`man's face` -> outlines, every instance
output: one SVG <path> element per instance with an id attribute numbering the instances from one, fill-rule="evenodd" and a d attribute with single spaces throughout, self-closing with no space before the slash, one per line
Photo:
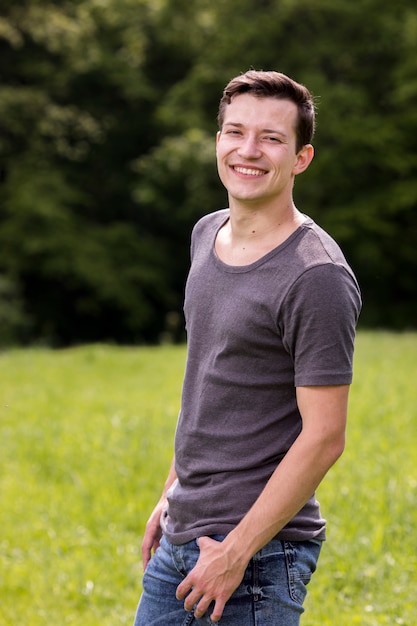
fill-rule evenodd
<path id="1" fill-rule="evenodd" d="M 248 94 L 241 94 L 234 97 L 226 108 L 222 131 L 218 132 L 216 151 L 219 176 L 229 194 L 229 198 L 244 203 L 258 206 L 275 201 L 279 198 L 291 198 L 294 176 L 305 168 L 300 169 L 300 155 L 304 149 L 296 154 L 296 135 L 297 107 L 291 100 L 272 98 L 261 98 Z"/>

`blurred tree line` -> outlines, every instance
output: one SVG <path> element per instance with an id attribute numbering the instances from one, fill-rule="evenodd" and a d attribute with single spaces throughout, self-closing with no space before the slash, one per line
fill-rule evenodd
<path id="1" fill-rule="evenodd" d="M 296 204 L 338 239 L 359 278 L 365 298 L 362 325 L 400 329 L 416 327 L 417 277 L 417 5 L 411 0 L 384 3 L 379 0 L 201 0 L 0 0 L 0 342 L 43 342 L 53 345 L 106 340 L 130 343 L 157 341 L 163 331 L 180 337 L 183 288 L 189 261 L 189 241 L 192 225 L 201 215 L 227 205 L 226 193 L 217 178 L 214 155 L 217 105 L 224 86 L 232 76 L 251 68 L 281 70 L 307 85 L 318 98 L 318 125 L 314 165 L 296 182 Z"/>

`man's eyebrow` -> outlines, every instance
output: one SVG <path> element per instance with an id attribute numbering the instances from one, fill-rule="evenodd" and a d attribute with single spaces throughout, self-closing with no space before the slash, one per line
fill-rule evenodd
<path id="1" fill-rule="evenodd" d="M 269 134 L 276 134 L 281 136 L 285 138 L 287 137 L 287 135 L 284 131 L 277 129 L 272 129 L 264 128 L 266 129 L 262 129 L 262 132 Z"/>
<path id="2" fill-rule="evenodd" d="M 242 123 L 232 122 L 224 122 L 223 126 L 232 126 L 238 128 L 240 128 L 244 126 Z"/>
<path id="3" fill-rule="evenodd" d="M 279 135 L 284 138 L 287 138 L 287 134 L 283 131 L 278 129 L 273 129 L 265 128 L 260 130 L 260 132 L 270 134 L 274 134 Z M 224 122 L 223 127 L 229 126 L 237 128 L 244 128 L 245 124 L 237 122 L 229 121 L 231 122 Z"/>

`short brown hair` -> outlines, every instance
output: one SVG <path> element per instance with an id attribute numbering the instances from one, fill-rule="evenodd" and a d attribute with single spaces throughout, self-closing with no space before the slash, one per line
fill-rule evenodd
<path id="1" fill-rule="evenodd" d="M 226 86 L 221 97 L 217 120 L 221 131 L 223 125 L 226 107 L 230 104 L 234 96 L 246 93 L 262 98 L 271 97 L 290 100 L 295 103 L 298 109 L 298 117 L 296 131 L 296 148 L 297 152 L 305 145 L 311 143 L 315 129 L 315 106 L 313 96 L 305 86 L 293 80 L 284 74 L 274 71 L 265 71 L 249 70 L 249 71 L 232 79 Z"/>

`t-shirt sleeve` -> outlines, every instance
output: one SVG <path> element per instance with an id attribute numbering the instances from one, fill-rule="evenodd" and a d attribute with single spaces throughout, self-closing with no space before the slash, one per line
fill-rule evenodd
<path id="1" fill-rule="evenodd" d="M 330 263 L 310 268 L 301 275 L 286 296 L 281 314 L 281 329 L 284 345 L 292 357 L 294 365 L 295 386 L 351 384 L 353 375 L 353 352 L 356 326 L 361 306 L 359 289 L 354 278 L 345 267 Z"/>

